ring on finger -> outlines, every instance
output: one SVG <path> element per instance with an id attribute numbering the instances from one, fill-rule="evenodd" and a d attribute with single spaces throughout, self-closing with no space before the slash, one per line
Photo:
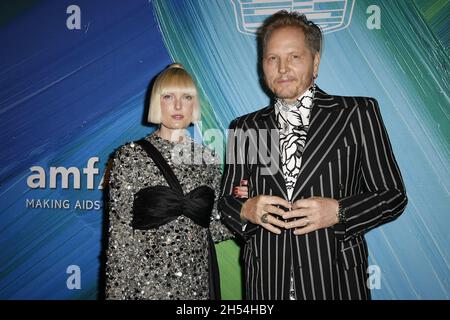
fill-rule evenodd
<path id="1" fill-rule="evenodd" d="M 268 213 L 264 213 L 261 217 L 261 222 L 264 223 L 268 223 Z"/>

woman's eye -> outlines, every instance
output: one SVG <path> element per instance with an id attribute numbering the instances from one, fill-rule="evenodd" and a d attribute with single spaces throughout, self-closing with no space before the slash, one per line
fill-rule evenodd
<path id="1" fill-rule="evenodd" d="M 191 101 L 193 98 L 194 97 L 190 95 L 186 95 L 184 98 L 189 101 Z"/>
<path id="2" fill-rule="evenodd" d="M 166 95 L 163 95 L 163 99 L 165 100 L 169 100 L 172 99 L 172 95 L 168 94 L 164 94 Z"/>

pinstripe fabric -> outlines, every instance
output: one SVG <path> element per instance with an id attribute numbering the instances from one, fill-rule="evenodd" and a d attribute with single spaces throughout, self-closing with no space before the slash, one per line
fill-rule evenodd
<path id="1" fill-rule="evenodd" d="M 244 200 L 232 197 L 232 190 L 242 178 L 249 180 L 249 197 L 262 194 L 279 196 L 287 199 L 283 175 L 276 160 L 280 158 L 277 142 L 272 141 L 269 134 L 265 140 L 244 135 L 252 130 L 259 135 L 261 129 L 274 130 L 272 134 L 277 134 L 273 107 L 268 107 L 236 119 L 231 124 L 232 131 L 228 138 L 227 161 L 225 165 L 219 204 L 224 221 L 234 233 L 244 238 L 243 257 L 246 281 L 246 299 L 289 299 L 289 269 L 293 266 L 297 299 L 370 299 L 370 290 L 366 287 L 368 259 L 368 251 L 364 233 L 373 228 L 396 218 L 405 210 L 407 199 L 403 183 L 376 100 L 372 98 L 331 96 L 318 88 L 314 99 L 310 125 L 299 175 L 293 194 L 293 199 L 307 198 L 313 196 L 336 198 L 346 210 L 347 222 L 296 237 L 291 230 L 285 230 L 279 235 L 273 234 L 256 225 L 249 223 L 244 232 L 239 214 Z M 272 161 L 269 165 L 257 157 L 256 161 L 252 161 L 251 148 L 261 150 L 267 144 Z M 269 176 L 261 173 L 271 165 L 277 170 Z"/>

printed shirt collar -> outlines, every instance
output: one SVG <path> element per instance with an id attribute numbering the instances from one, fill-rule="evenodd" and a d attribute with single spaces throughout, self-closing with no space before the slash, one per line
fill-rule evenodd
<path id="1" fill-rule="evenodd" d="M 275 108 L 281 108 L 285 111 L 288 111 L 294 107 L 298 108 L 302 104 L 300 104 L 303 99 L 303 105 L 307 105 L 307 107 L 310 107 L 314 98 L 316 89 L 316 85 L 314 83 L 310 88 L 306 90 L 303 94 L 299 96 L 294 104 L 290 105 L 287 104 L 284 100 L 277 98 L 275 98 Z M 309 103 L 306 101 L 310 101 Z"/>

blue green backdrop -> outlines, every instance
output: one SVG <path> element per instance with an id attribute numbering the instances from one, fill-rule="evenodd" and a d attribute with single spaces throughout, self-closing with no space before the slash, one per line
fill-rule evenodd
<path id="1" fill-rule="evenodd" d="M 2 2 L 0 6 L 0 148 L 0 299 L 95 299 L 101 296 L 105 222 L 103 208 L 81 210 L 73 207 L 77 200 L 103 201 L 102 177 L 110 155 L 121 144 L 141 137 L 154 130 L 144 122 L 145 99 L 151 79 L 171 61 L 180 61 L 197 79 L 202 98 L 202 130 L 213 128 L 225 129 L 233 118 L 264 106 L 269 102 L 258 82 L 255 36 L 239 32 L 234 1 L 228 0 L 179 0 L 89 1 L 44 0 Z M 449 257 L 450 253 L 450 121 L 449 92 L 450 2 L 445 0 L 355 0 L 348 27 L 326 34 L 318 83 L 321 88 L 332 94 L 373 96 L 377 98 L 405 181 L 409 199 L 407 210 L 399 219 L 367 234 L 371 263 L 381 267 L 381 287 L 372 291 L 374 299 L 448 299 L 450 295 Z M 238 247 L 232 240 L 218 245 L 224 299 L 242 298 Z M 99 157 L 93 190 L 87 187 L 86 177 L 81 173 L 81 188 L 75 189 L 72 182 L 66 190 L 59 182 L 56 188 L 49 188 L 49 167 L 76 167 L 82 172 L 91 157 Z M 68 199 L 72 205 L 67 209 L 26 207 L 27 199 Z M 33 166 L 41 166 L 47 175 L 46 187 L 34 189 L 26 184 Z M 66 26 L 67 6 L 77 4 L 81 10 L 81 30 L 69 30 Z M 69 265 L 79 266 L 81 271 L 81 289 L 71 289 L 66 286 Z M 370 5 L 379 6 L 381 29 L 369 29 L 366 24 L 371 15 L 367 10 Z"/>

